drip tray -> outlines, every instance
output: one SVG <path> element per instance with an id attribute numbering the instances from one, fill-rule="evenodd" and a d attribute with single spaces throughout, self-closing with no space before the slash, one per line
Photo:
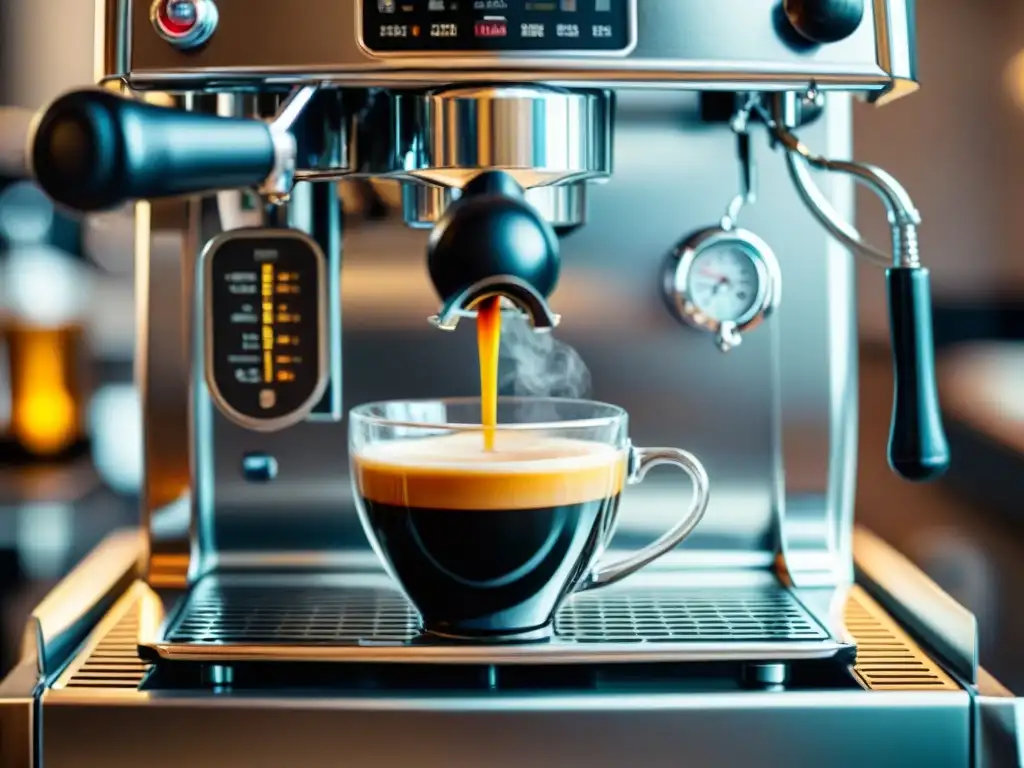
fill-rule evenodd
<path id="1" fill-rule="evenodd" d="M 441 643 L 419 635 L 417 613 L 385 576 L 368 575 L 282 577 L 210 576 L 199 582 L 167 624 L 161 641 L 140 643 L 144 656 L 167 660 L 218 663 L 233 661 L 307 661 L 496 664 L 523 663 L 589 663 L 675 661 L 786 661 L 830 658 L 843 651 L 853 653 L 853 645 L 835 640 L 789 591 L 776 583 L 741 587 L 684 587 L 671 585 L 625 584 L 580 594 L 566 602 L 556 619 L 556 638 L 543 643 L 510 645 Z"/>

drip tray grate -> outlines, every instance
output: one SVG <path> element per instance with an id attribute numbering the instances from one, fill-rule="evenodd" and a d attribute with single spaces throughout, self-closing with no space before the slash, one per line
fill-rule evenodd
<path id="1" fill-rule="evenodd" d="M 778 589 L 746 592 L 724 591 L 724 595 L 702 591 L 649 590 L 602 595 L 595 593 L 580 596 L 561 611 L 557 621 L 557 634 L 577 642 L 680 642 L 697 641 L 722 643 L 821 640 L 828 638 L 823 629 L 789 593 Z"/>
<path id="2" fill-rule="evenodd" d="M 617 587 L 580 594 L 564 605 L 556 620 L 556 638 L 547 643 L 514 645 L 475 645 L 434 643 L 419 636 L 417 613 L 385 578 L 346 577 L 344 584 L 320 579 L 314 582 L 288 578 L 255 580 L 238 577 L 209 577 L 198 583 L 168 627 L 161 641 L 148 646 L 167 659 L 203 661 L 244 660 L 386 661 L 488 663 L 537 662 L 559 663 L 595 661 L 768 659 L 827 658 L 851 646 L 835 641 L 790 592 L 780 586 L 703 588 L 668 586 Z"/>
<path id="3" fill-rule="evenodd" d="M 142 641 L 142 647 L 166 659 L 216 663 L 247 660 L 310 660 L 314 662 L 384 662 L 490 664 L 549 664 L 637 662 L 660 660 L 785 660 L 831 657 L 854 646 L 833 639 L 792 593 L 775 584 L 753 587 L 618 586 L 573 597 L 557 614 L 555 639 L 544 643 L 474 645 L 436 642 L 419 635 L 417 613 L 384 576 L 361 574 L 336 579 L 324 577 L 207 577 L 192 590 L 157 642 Z"/>

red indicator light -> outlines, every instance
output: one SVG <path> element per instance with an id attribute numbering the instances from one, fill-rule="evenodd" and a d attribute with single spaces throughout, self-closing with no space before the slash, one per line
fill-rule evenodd
<path id="1" fill-rule="evenodd" d="M 507 23 L 504 21 L 477 21 L 474 26 L 474 36 L 480 38 L 498 38 L 507 36 Z"/>
<path id="2" fill-rule="evenodd" d="M 197 5 L 194 0 L 165 0 L 160 5 L 157 11 L 157 21 L 165 33 L 174 37 L 187 35 L 197 24 L 199 15 Z"/>
<path id="3" fill-rule="evenodd" d="M 219 14 L 215 0 L 153 0 L 150 10 L 150 19 L 158 35 L 179 50 L 186 50 L 196 48 L 208 42 L 218 26 Z"/>

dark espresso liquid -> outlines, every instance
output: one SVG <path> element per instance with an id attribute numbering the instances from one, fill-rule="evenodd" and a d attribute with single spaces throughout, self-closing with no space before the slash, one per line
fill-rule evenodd
<path id="1" fill-rule="evenodd" d="M 498 430 L 492 450 L 483 450 L 479 434 L 462 434 L 376 444 L 354 457 L 357 482 L 367 520 L 392 571 L 422 615 L 425 630 L 460 637 L 508 636 L 548 626 L 562 597 L 573 588 L 599 550 L 606 521 L 615 513 L 625 474 L 625 453 L 611 446 L 589 441 L 537 436 Z"/>

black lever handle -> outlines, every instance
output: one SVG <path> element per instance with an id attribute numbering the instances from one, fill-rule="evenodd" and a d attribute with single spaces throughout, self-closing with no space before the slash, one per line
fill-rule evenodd
<path id="1" fill-rule="evenodd" d="M 895 375 L 894 401 L 888 451 L 889 463 L 893 470 L 904 478 L 913 481 L 925 481 L 938 478 L 949 468 L 950 452 L 941 417 L 935 371 L 929 272 L 921 267 L 894 267 L 887 270 L 887 281 Z"/>
<path id="2" fill-rule="evenodd" d="M 862 22 L 865 11 L 865 0 L 783 0 L 783 10 L 795 30 L 804 38 L 814 43 L 824 44 L 837 42 L 853 34 Z"/>
<path id="3" fill-rule="evenodd" d="M 39 120 L 30 149 L 33 174 L 40 185 L 56 202 L 84 212 L 107 209 L 132 200 L 164 197 L 261 184 L 272 172 L 275 162 L 275 144 L 268 124 L 255 119 L 231 118 L 167 108 L 121 97 L 108 91 L 89 89 L 64 94 L 47 108 Z"/>

